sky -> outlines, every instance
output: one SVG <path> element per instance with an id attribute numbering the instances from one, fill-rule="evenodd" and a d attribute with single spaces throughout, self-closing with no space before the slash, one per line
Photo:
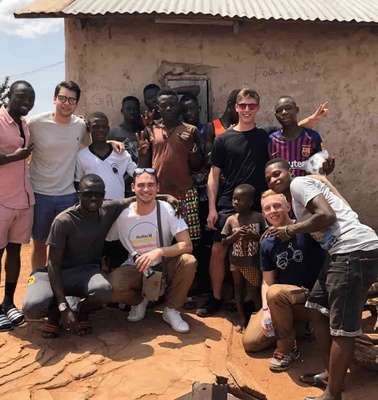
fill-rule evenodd
<path id="1" fill-rule="evenodd" d="M 36 93 L 36 100 L 34 108 L 28 115 L 32 115 L 53 109 L 53 97 L 55 86 L 61 81 L 65 79 L 65 68 L 64 63 L 65 51 L 63 19 L 14 19 L 13 10 L 19 9 L 32 2 L 31 0 L 0 0 L 0 53 L 1 57 L 0 68 L 0 82 L 3 83 L 5 76 L 10 76 L 11 83 L 17 80 L 25 80 L 32 84 Z"/>

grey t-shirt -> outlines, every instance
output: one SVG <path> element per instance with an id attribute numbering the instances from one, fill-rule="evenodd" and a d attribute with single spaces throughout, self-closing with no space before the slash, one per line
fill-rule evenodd
<path id="1" fill-rule="evenodd" d="M 121 213 L 125 207 L 124 201 L 104 201 L 96 216 L 89 218 L 84 217 L 79 213 L 77 204 L 61 213 L 54 219 L 46 244 L 52 246 L 64 248 L 61 268 L 71 268 L 86 265 L 95 264 L 100 265 L 105 239 L 112 225 Z"/>
<path id="2" fill-rule="evenodd" d="M 373 229 L 365 225 L 361 224 L 356 213 L 331 191 L 328 186 L 324 184 L 320 181 L 309 177 L 297 177 L 291 182 L 290 189 L 292 196 L 292 202 L 293 210 L 299 222 L 306 220 L 312 216 L 306 208 L 307 204 L 318 195 L 322 194 L 335 213 L 337 218 L 336 222 L 332 225 L 319 232 L 311 233 L 315 240 L 319 242 L 321 246 L 331 254 L 337 254 L 348 253 L 361 250 L 366 251 L 372 250 L 378 248 L 378 238 Z"/>
<path id="3" fill-rule="evenodd" d="M 133 162 L 138 163 L 138 144 L 136 138 L 135 133 L 128 132 L 120 126 L 115 126 L 110 129 L 108 139 L 115 140 L 124 143 L 125 149 L 131 156 Z"/>

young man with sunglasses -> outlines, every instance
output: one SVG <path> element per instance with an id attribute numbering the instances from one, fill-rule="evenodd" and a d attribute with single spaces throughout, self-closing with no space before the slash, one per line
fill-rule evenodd
<path id="1" fill-rule="evenodd" d="M 191 255 L 192 249 L 192 244 L 187 225 L 183 219 L 176 216 L 173 209 L 165 203 L 155 199 L 159 190 L 159 186 L 156 172 L 153 168 L 137 168 L 134 173 L 134 181 L 131 187 L 136 196 L 136 201 L 128 208 L 123 211 L 112 228 L 107 240 L 115 240 L 119 239 L 130 254 L 129 259 L 120 267 L 111 272 L 109 278 L 114 290 L 111 301 L 131 305 L 131 310 L 128 316 L 128 320 L 134 322 L 141 320 L 145 316 L 148 302 L 147 298 L 142 298 L 142 289 L 143 275 L 149 268 L 162 270 L 167 283 L 165 306 L 162 317 L 176 332 L 183 333 L 189 332 L 189 326 L 182 318 L 178 309 L 183 305 L 195 274 L 197 263 L 196 259 Z M 175 238 L 175 244 L 171 243 Z"/>
<path id="2" fill-rule="evenodd" d="M 46 339 L 56 338 L 60 333 L 59 321 L 61 318 L 65 328 L 79 335 L 89 334 L 91 330 L 88 314 L 107 302 L 112 292 L 112 287 L 101 271 L 100 266 L 104 241 L 113 223 L 120 214 L 129 204 L 132 200 L 128 199 L 116 201 L 104 201 L 105 191 L 105 185 L 103 181 L 97 174 L 86 175 L 80 180 L 78 190 L 79 203 L 62 212 L 55 218 L 46 242 L 49 246 L 48 266 L 44 268 L 33 271 L 29 278 L 27 289 L 23 302 L 23 309 L 27 318 L 34 319 L 48 317 L 42 335 Z M 78 312 L 75 306 L 67 304 L 66 296 L 73 296 L 84 299 L 80 304 Z"/>

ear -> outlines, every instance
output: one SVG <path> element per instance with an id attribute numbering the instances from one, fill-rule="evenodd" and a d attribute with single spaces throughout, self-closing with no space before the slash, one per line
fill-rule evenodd
<path id="1" fill-rule="evenodd" d="M 132 192 L 136 193 L 135 192 L 135 184 L 133 183 L 132 182 L 131 187 Z"/>
<path id="2" fill-rule="evenodd" d="M 291 205 L 288 201 L 286 204 L 286 209 L 288 213 L 289 213 L 291 209 Z"/>
<path id="3" fill-rule="evenodd" d="M 161 184 L 157 183 L 157 193 L 161 192 L 160 191 L 160 185 Z"/>

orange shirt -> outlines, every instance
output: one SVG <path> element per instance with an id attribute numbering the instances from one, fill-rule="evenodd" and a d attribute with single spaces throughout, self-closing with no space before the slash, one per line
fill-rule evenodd
<path id="1" fill-rule="evenodd" d="M 24 159 L 6 164 L 0 166 L 0 204 L 5 207 L 13 209 L 27 209 L 35 204 L 34 195 L 29 177 L 28 159 Z M 0 153 L 4 155 L 11 154 L 19 148 L 28 146 L 30 139 L 30 133 L 25 119 L 21 118 L 25 139 L 25 143 L 21 136 L 19 126 L 12 118 L 4 106 L 0 108 Z"/>
<path id="2" fill-rule="evenodd" d="M 178 133 L 186 131 L 193 135 L 196 129 L 194 126 L 183 123 L 171 130 L 163 126 L 154 126 L 152 130 L 150 140 L 152 144 L 152 167 L 156 169 L 160 187 L 160 193 L 165 193 L 170 194 L 178 198 L 184 198 L 186 192 L 194 186 L 190 165 L 189 157 L 189 153 L 185 145 L 178 136 Z"/>
<path id="3" fill-rule="evenodd" d="M 214 129 L 215 136 L 217 136 L 225 132 L 226 132 L 227 129 L 222 125 L 222 123 L 220 119 L 215 119 L 217 120 L 213 120 L 212 122 Z"/>

